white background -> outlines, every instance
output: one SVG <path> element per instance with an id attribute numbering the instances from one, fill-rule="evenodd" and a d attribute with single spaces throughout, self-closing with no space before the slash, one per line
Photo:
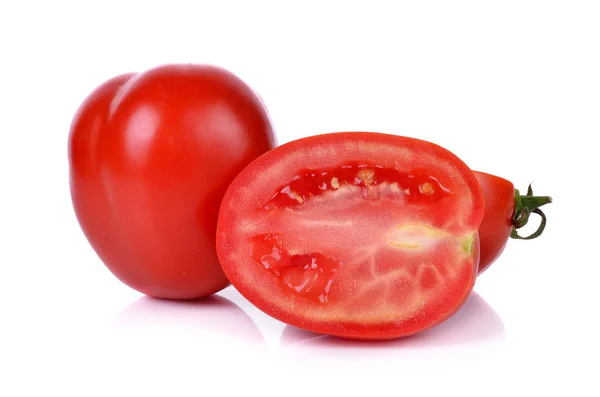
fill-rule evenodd
<path id="1" fill-rule="evenodd" d="M 543 395 L 551 391 L 574 396 L 598 396 L 598 318 L 600 261 L 598 257 L 598 154 L 596 137 L 600 131 L 600 10 L 598 1 L 456 1 L 384 2 L 198 1 L 186 3 L 171 0 L 158 3 L 115 1 L 69 3 L 57 1 L 3 1 L 0 10 L 0 396 L 93 395 L 162 396 L 239 394 L 340 396 L 345 395 Z M 307 333 L 290 328 L 258 311 L 230 286 L 207 303 L 178 304 L 152 301 L 125 287 L 106 270 L 87 243 L 75 219 L 69 198 L 66 144 L 70 119 L 85 96 L 105 79 L 127 71 L 138 71 L 167 62 L 215 63 L 237 73 L 260 93 L 270 111 L 280 143 L 316 133 L 344 130 L 380 131 L 429 139 L 457 153 L 470 167 L 504 176 L 522 190 L 534 181 L 534 192 L 551 195 L 555 202 L 545 209 L 549 223 L 543 237 L 532 241 L 511 241 L 502 258 L 478 279 L 474 295 L 457 315 L 443 325 L 419 337 L 387 343 L 357 343 Z"/>

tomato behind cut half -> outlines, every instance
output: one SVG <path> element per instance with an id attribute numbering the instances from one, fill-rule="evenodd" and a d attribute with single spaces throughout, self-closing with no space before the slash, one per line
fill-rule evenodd
<path id="1" fill-rule="evenodd" d="M 495 175 L 477 171 L 473 171 L 483 191 L 485 203 L 485 213 L 479 229 L 480 255 L 478 274 L 482 274 L 486 270 L 501 256 L 510 238 L 528 240 L 540 237 L 546 225 L 546 216 L 539 208 L 552 202 L 552 198 L 548 196 L 534 196 L 530 185 L 527 192 L 524 196 L 514 186 L 512 182 Z M 541 223 L 535 233 L 525 237 L 519 235 L 518 230 L 526 225 L 532 212 L 541 217 Z"/>
<path id="2" fill-rule="evenodd" d="M 484 198 L 474 174 L 460 159 L 446 149 L 426 141 L 380 133 L 345 132 L 319 135 L 294 141 L 278 147 L 255 160 L 237 176 L 227 190 L 221 205 L 217 229 L 217 253 L 228 279 L 247 299 L 267 314 L 286 323 L 316 332 L 356 339 L 390 339 L 413 334 L 440 323 L 451 316 L 464 302 L 474 285 L 479 260 L 478 229 L 484 213 Z"/>
<path id="3" fill-rule="evenodd" d="M 478 270 L 478 274 L 482 273 L 493 263 L 500 257 L 505 248 L 511 233 L 513 220 L 515 199 L 515 189 L 513 184 L 509 181 L 503 178 L 483 172 L 473 171 L 480 185 L 484 194 L 485 202 L 485 214 L 479 229 L 480 249 L 480 261 Z"/>
<path id="4" fill-rule="evenodd" d="M 148 296 L 166 299 L 195 299 L 211 295 L 230 285 L 218 261 L 215 246 L 215 235 L 220 201 L 229 184 L 241 169 L 277 144 L 267 109 L 252 88 L 231 72 L 216 66 L 187 64 L 164 64 L 142 72 L 121 75 L 104 82 L 88 95 L 77 110 L 72 121 L 68 141 L 69 184 L 74 211 L 83 233 L 98 256 L 110 271 L 126 285 Z"/>

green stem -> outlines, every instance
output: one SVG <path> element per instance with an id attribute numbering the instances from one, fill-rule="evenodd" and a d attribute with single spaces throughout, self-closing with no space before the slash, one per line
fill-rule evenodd
<path id="1" fill-rule="evenodd" d="M 534 196 L 531 185 L 530 183 L 526 195 L 521 195 L 518 189 L 515 189 L 515 208 L 512 225 L 511 237 L 517 239 L 530 240 L 540 236 L 545 228 L 546 224 L 546 216 L 539 208 L 544 205 L 548 204 L 552 202 L 552 198 L 548 196 Z M 521 228 L 527 224 L 531 213 L 535 213 L 541 217 L 541 223 L 537 230 L 529 236 L 523 237 L 518 234 L 517 230 Z"/>

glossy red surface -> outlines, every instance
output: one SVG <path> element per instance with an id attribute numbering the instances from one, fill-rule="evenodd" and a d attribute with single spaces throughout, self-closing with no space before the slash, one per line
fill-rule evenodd
<path id="1" fill-rule="evenodd" d="M 141 73 L 118 76 L 104 83 L 86 98 L 73 119 L 68 143 L 70 182 L 73 205 L 82 229 L 94 250 L 109 269 L 124 283 L 145 294 L 159 298 L 190 299 L 213 294 L 228 285 L 215 251 L 215 233 L 219 205 L 228 185 L 242 168 L 261 154 L 276 146 L 276 141 L 267 111 L 261 101 L 248 85 L 232 73 L 216 67 L 199 65 L 165 65 Z"/>

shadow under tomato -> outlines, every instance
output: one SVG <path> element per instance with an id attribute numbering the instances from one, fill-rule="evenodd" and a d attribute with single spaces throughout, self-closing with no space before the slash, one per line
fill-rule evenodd
<path id="1" fill-rule="evenodd" d="M 111 329 L 122 334 L 174 334 L 179 338 L 189 336 L 195 339 L 205 336 L 233 339 L 255 342 L 261 344 L 265 343 L 263 336 L 254 322 L 249 315 L 237 305 L 228 299 L 218 295 L 214 295 L 203 299 L 188 301 L 175 301 L 158 299 L 145 296 L 138 299 L 123 309 L 115 318 L 111 325 Z"/>
<path id="2" fill-rule="evenodd" d="M 351 340 L 314 333 L 288 325 L 284 329 L 280 341 L 281 346 L 294 345 L 300 343 L 305 344 L 308 339 L 311 346 L 345 346 L 349 347 L 388 348 L 395 346 L 405 348 L 438 347 L 491 341 L 504 339 L 506 334 L 504 325 L 501 319 L 490 305 L 476 292 L 472 292 L 468 299 L 458 312 L 442 324 L 421 333 L 399 339 L 384 341 L 363 341 Z"/>

